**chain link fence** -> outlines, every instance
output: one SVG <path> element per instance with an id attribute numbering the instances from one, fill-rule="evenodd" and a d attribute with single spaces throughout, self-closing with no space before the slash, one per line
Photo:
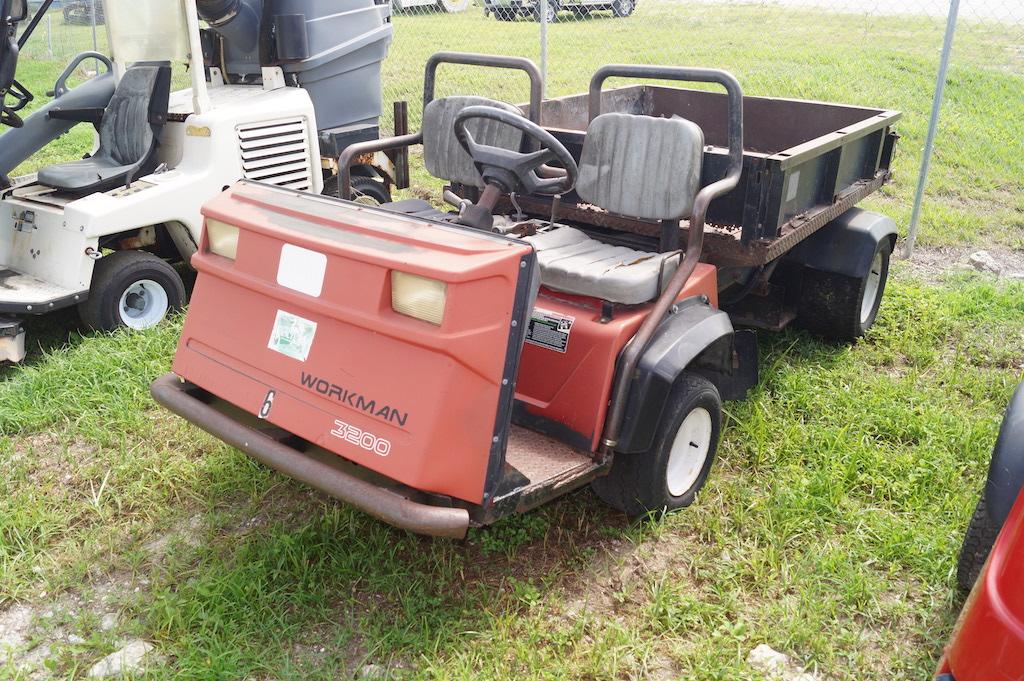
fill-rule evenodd
<path id="1" fill-rule="evenodd" d="M 951 1 L 947 0 L 391 0 L 394 41 L 383 67 L 384 134 L 392 130 L 391 101 L 408 100 L 411 129 L 419 127 L 424 63 L 435 51 L 448 50 L 524 56 L 540 64 L 546 75 L 546 96 L 553 97 L 586 91 L 592 72 L 606 63 L 668 64 L 724 68 L 736 74 L 747 94 L 831 101 L 904 111 L 894 181 L 866 203 L 891 215 L 904 227 L 909 222 Z M 994 241 L 1010 248 L 1024 249 L 1024 3 L 1019 0 L 961 0 L 921 225 L 922 242 L 934 246 Z M 61 64 L 82 50 L 107 50 L 101 12 L 89 12 L 93 2 L 102 8 L 102 0 L 58 0 L 23 53 L 25 58 Z M 478 94 L 517 103 L 528 100 L 528 82 L 522 73 L 444 64 L 438 72 L 437 95 Z M 424 188 L 434 187 L 428 175 L 414 169 L 413 180 Z"/>

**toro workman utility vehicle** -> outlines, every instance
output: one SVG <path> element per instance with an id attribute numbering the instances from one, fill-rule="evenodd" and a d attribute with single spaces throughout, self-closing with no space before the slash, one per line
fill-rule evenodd
<path id="1" fill-rule="evenodd" d="M 25 356 L 22 318 L 77 304 L 86 324 L 98 329 L 150 327 L 184 302 L 185 291 L 175 263 L 188 261 L 200 242 L 202 204 L 242 177 L 310 193 L 332 185 L 338 155 L 349 143 L 377 139 L 381 101 L 380 65 L 392 37 L 387 6 L 367 0 L 108 0 L 104 4 L 111 56 L 90 52 L 77 55 L 56 81 L 53 100 L 21 119 L 34 96 L 14 79 L 19 47 L 26 43 L 54 0 L 44 0 L 16 41 L 16 26 L 29 18 L 25 0 L 2 0 L 5 40 L 0 49 L 0 95 L 6 95 L 1 122 L 11 128 L 0 137 L 0 360 L 19 361 Z M 14 169 L 79 122 L 96 126 L 94 153 L 84 159 L 45 167 L 30 176 L 7 179 Z M 358 189 L 381 201 L 389 201 L 388 186 L 394 170 L 386 154 L 367 156 L 359 170 Z M 95 60 L 107 71 L 72 89 L 68 79 L 85 60 Z M 172 92 L 172 65 L 187 64 L 192 87 Z"/>
<path id="2" fill-rule="evenodd" d="M 585 132 L 542 126 L 578 104 L 542 102 L 540 75 L 528 59 L 442 53 L 427 61 L 421 132 L 349 147 L 341 157 L 341 190 L 348 192 L 348 162 L 364 153 L 421 143 L 426 170 L 450 183 L 443 196 L 454 210 L 446 213 L 419 199 L 371 207 L 242 181 L 205 206 L 206 230 L 193 263 L 199 274 L 172 371 L 152 385 L 155 400 L 260 461 L 397 526 L 423 533 L 459 537 L 472 525 L 485 525 L 591 482 L 602 499 L 634 516 L 690 505 L 709 474 L 721 432 L 721 399 L 739 399 L 758 378 L 754 332 L 734 330 L 728 314 L 718 309 L 719 291 L 737 284 L 702 259 L 707 215 L 723 197 L 752 192 L 744 146 L 744 98 L 737 80 L 723 71 L 695 68 L 611 66 L 600 69 L 585 100 Z M 619 92 L 600 92 L 609 75 L 716 83 L 727 90 L 701 111 L 701 125 L 685 118 L 614 111 Z M 434 97 L 437 68 L 444 62 L 519 69 L 531 78 L 531 101 L 522 107 L 474 96 Z M 873 127 L 877 153 L 857 148 L 856 173 L 881 172 L 887 117 Z M 842 162 L 830 165 L 832 182 L 858 182 Z M 756 209 L 742 205 L 722 211 L 740 217 Z M 575 218 L 582 215 L 604 215 L 605 226 Z M 543 203 L 545 210 L 527 216 L 518 210 Z M 766 268 L 748 267 L 755 284 Z M 810 176 L 806 184 L 820 192 L 821 180 Z M 806 201 L 812 190 L 792 190 Z"/>

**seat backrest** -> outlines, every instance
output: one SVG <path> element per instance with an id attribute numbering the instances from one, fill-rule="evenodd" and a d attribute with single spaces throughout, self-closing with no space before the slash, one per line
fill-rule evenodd
<path id="1" fill-rule="evenodd" d="M 125 72 L 104 112 L 99 132 L 99 150 L 97 155 L 106 154 L 120 165 L 132 165 L 138 163 L 151 154 L 161 127 L 167 119 L 171 73 L 169 65 L 137 65 L 130 68 Z"/>
<path id="2" fill-rule="evenodd" d="M 434 177 L 470 186 L 483 187 L 483 181 L 472 160 L 456 139 L 453 126 L 456 115 L 465 107 L 477 105 L 486 105 L 507 110 L 521 115 L 521 111 L 511 104 L 478 96 L 453 96 L 430 101 L 424 109 L 422 127 L 424 164 L 427 171 Z M 477 143 L 519 151 L 522 142 L 522 131 L 492 120 L 478 118 L 467 122 L 467 129 Z"/>
<path id="3" fill-rule="evenodd" d="M 596 117 L 589 125 L 582 150 L 576 193 L 585 201 L 616 214 L 653 220 L 675 220 L 689 217 L 700 185 L 704 142 L 703 131 L 695 123 L 679 117 L 665 118 L 619 113 L 606 113 Z"/>

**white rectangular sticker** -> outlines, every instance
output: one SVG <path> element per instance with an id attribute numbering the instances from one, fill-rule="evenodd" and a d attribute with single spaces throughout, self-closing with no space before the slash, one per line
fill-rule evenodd
<path id="1" fill-rule="evenodd" d="M 289 244 L 283 244 L 281 251 L 277 276 L 277 284 L 314 297 L 319 297 L 321 294 L 326 270 L 327 258 L 325 254 Z"/>
<path id="2" fill-rule="evenodd" d="M 532 313 L 529 322 L 525 342 L 562 353 L 566 352 L 572 327 L 575 320 L 574 317 L 562 315 L 536 307 Z"/>
<path id="3" fill-rule="evenodd" d="M 800 171 L 796 170 L 790 176 L 788 189 L 785 201 L 788 202 L 793 200 L 797 196 L 800 180 Z"/>
<path id="4" fill-rule="evenodd" d="M 270 349 L 303 362 L 307 359 L 315 334 L 317 326 L 316 322 L 305 319 L 284 311 L 278 310 L 268 345 Z"/>

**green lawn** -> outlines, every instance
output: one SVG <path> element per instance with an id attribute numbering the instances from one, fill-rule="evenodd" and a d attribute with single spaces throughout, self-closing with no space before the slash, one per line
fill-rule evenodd
<path id="1" fill-rule="evenodd" d="M 54 612 L 32 641 L 49 643 L 55 676 L 76 677 L 128 635 L 152 640 L 167 658 L 153 678 L 338 678 L 367 662 L 397 666 L 397 676 L 414 678 L 637 678 L 661 668 L 665 678 L 721 679 L 757 678 L 743 662 L 748 651 L 763 641 L 839 678 L 925 678 L 940 651 L 956 613 L 952 574 L 958 545 L 983 477 L 1000 418 L 1024 362 L 1024 287 L 961 277 L 935 288 L 904 274 L 893 283 L 874 333 L 853 347 L 828 346 L 799 333 L 762 336 L 763 379 L 746 402 L 730 404 L 719 462 L 698 504 L 661 522 L 631 526 L 585 491 L 473 535 L 464 543 L 426 539 L 391 529 L 267 470 L 150 404 L 147 382 L 168 368 L 179 327 L 175 322 L 152 332 L 79 338 L 21 368 L 6 370 L 0 386 L 0 468 L 0 599 Z M 121 626 L 103 632 L 98 618 L 106 609 L 120 614 Z M 69 632 L 85 639 L 67 644 Z"/>
<path id="2" fill-rule="evenodd" d="M 92 663 L 132 636 L 154 642 L 165 659 L 151 678 L 343 679 L 368 663 L 389 666 L 395 678 L 608 679 L 759 679 L 744 661 L 749 650 L 764 642 L 835 678 L 927 679 L 957 613 L 953 574 L 960 539 L 981 485 L 1003 409 L 1024 367 L 1024 285 L 950 274 L 941 285 L 926 284 L 905 264 L 898 263 L 875 330 L 855 346 L 827 346 L 802 333 L 762 334 L 762 380 L 746 402 L 730 403 L 719 461 L 697 504 L 660 522 L 632 525 L 584 491 L 472 535 L 465 543 L 426 539 L 389 528 L 267 470 L 153 405 L 146 390 L 151 379 L 169 369 L 181 320 L 146 333 L 82 336 L 64 333 L 73 313 L 30 321 L 33 353 L 26 365 L 0 369 L 0 621 L 18 607 L 33 608 L 37 624 L 18 647 L 57 678 L 83 678 Z M 893 17 L 866 26 L 863 19 L 833 15 L 825 48 L 814 27 L 759 8 L 670 5 L 650 1 L 627 20 L 596 19 L 552 26 L 550 95 L 581 91 L 597 63 L 635 60 L 722 65 L 735 71 L 750 92 L 843 101 L 905 110 L 896 181 L 870 204 L 905 221 L 928 110 L 941 22 Z M 1020 51 L 1012 52 L 1012 32 L 978 26 L 960 36 L 922 238 L 930 246 L 987 243 L 1022 248 L 1024 115 Z M 425 56 L 439 48 L 506 52 L 535 43 L 532 23 L 504 24 L 473 14 L 396 17 L 396 44 L 385 70 L 386 92 L 416 100 Z M 522 101 L 524 85 L 465 73 L 441 85 Z M 42 94 L 60 66 L 26 59 L 21 76 Z M 91 135 L 77 128 L 38 163 L 85 152 Z M 0 654 L 0 678 L 29 678 L 24 673 Z M 100 626 L 104 613 L 117 614 L 117 626 Z M 417 189 L 434 185 L 420 171 Z"/>

